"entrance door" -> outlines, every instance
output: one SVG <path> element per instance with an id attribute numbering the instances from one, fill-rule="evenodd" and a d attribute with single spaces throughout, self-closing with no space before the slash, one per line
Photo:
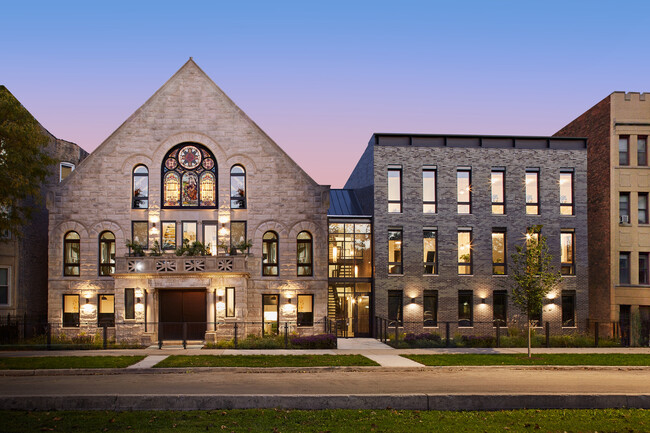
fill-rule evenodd
<path id="1" fill-rule="evenodd" d="M 330 289 L 335 297 L 335 305 L 336 333 L 338 337 L 369 337 L 371 333 L 370 326 L 370 293 L 356 292 L 354 285 L 335 286 Z"/>
<path id="2" fill-rule="evenodd" d="M 183 326 L 187 326 L 187 339 L 192 340 L 203 340 L 205 337 L 207 316 L 206 315 L 206 294 L 205 290 L 161 290 L 159 293 L 159 328 L 160 338 L 164 340 L 179 340 L 183 339 Z"/>

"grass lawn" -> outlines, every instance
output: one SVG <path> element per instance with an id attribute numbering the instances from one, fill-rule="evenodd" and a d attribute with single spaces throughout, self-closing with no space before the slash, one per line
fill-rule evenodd
<path id="1" fill-rule="evenodd" d="M 650 431 L 650 410 L 530 410 L 487 412 L 461 412 L 372 410 L 329 410 L 307 411 L 268 409 L 178 412 L 164 411 L 149 412 L 109 412 L 89 411 L 67 412 L 28 412 L 8 411 L 0 412 L 3 433 L 53 431 L 78 432 L 93 431 L 104 432 L 127 431 L 166 433 L 207 431 L 222 432 L 343 432 L 406 432 L 410 433 L 427 432 L 583 432 L 623 432 L 630 433 Z"/>
<path id="2" fill-rule="evenodd" d="M 143 359 L 145 356 L 47 356 L 45 357 L 0 357 L 0 369 L 58 369 L 81 368 L 123 368 L 136 363 Z"/>
<path id="3" fill-rule="evenodd" d="M 533 352 L 532 358 L 528 359 L 526 354 L 451 354 L 429 355 L 400 355 L 420 363 L 429 366 L 500 365 L 587 365 L 610 366 L 650 366 L 650 355 L 644 354 L 541 354 Z"/>
<path id="4" fill-rule="evenodd" d="M 219 355 L 172 355 L 159 363 L 154 367 L 306 367 L 329 366 L 377 366 L 377 363 L 361 355 Z"/>

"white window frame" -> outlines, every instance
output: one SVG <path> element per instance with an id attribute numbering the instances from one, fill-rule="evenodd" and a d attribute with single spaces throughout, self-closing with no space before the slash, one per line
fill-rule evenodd
<path id="1" fill-rule="evenodd" d="M 62 175 L 62 168 L 65 167 L 71 168 L 71 172 L 75 170 L 76 167 L 75 164 L 68 162 L 60 162 L 60 167 L 59 174 L 60 172 L 60 177 L 59 181 L 61 182 L 63 180 Z"/>
<path id="2" fill-rule="evenodd" d="M 11 266 L 1 265 L 0 264 L 0 269 L 7 269 L 7 303 L 5 304 L 0 304 L 0 307 L 7 307 L 12 305 L 12 299 L 11 286 L 12 288 L 11 279 L 11 273 L 12 269 Z"/>

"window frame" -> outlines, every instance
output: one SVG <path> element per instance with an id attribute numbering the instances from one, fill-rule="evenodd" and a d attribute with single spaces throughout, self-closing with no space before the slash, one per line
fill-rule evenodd
<path id="1" fill-rule="evenodd" d="M 469 328 L 473 327 L 473 319 L 474 301 L 474 297 L 473 290 L 459 290 L 457 295 L 458 303 L 458 328 Z M 461 309 L 464 303 L 461 304 L 461 296 L 469 296 L 469 303 L 468 301 L 469 309 L 469 319 L 463 318 L 461 320 Z"/>
<path id="2" fill-rule="evenodd" d="M 207 251 L 209 250 L 210 254 L 208 254 L 213 256 L 218 254 L 219 234 L 219 222 L 211 220 L 202 220 L 201 223 L 201 232 L 202 236 L 201 240 Z M 215 253 L 213 254 L 211 249 L 209 249 L 208 236 L 207 238 L 206 232 L 209 227 L 213 227 L 216 234 L 216 244 L 214 245 Z M 198 233 L 197 235 L 197 241 L 198 239 Z"/>
<path id="3" fill-rule="evenodd" d="M 631 285 L 631 253 L 628 251 L 619 251 L 619 264 L 618 268 L 619 274 L 618 285 Z M 627 262 L 627 266 L 622 266 L 622 260 L 625 260 Z M 625 268 L 625 274 L 623 271 Z"/>
<path id="4" fill-rule="evenodd" d="M 541 215 L 540 196 L 540 168 L 525 168 L 525 215 Z M 536 201 L 528 201 L 528 175 L 535 175 L 535 183 Z"/>
<path id="5" fill-rule="evenodd" d="M 563 290 L 561 293 L 561 320 L 562 328 L 574 328 L 577 326 L 576 309 L 576 292 L 573 290 Z M 572 313 L 572 317 L 565 320 L 565 312 L 567 306 L 565 300 L 571 299 Z"/>
<path id="6" fill-rule="evenodd" d="M 472 180 L 472 169 L 463 167 L 464 168 L 457 168 L 456 173 L 456 187 L 457 210 L 457 214 L 462 215 L 472 215 L 472 187 L 473 189 Z M 468 177 L 468 201 L 460 201 L 460 186 L 459 182 L 461 173 L 467 173 Z M 468 212 L 461 212 L 461 206 L 467 206 Z"/>
<path id="7" fill-rule="evenodd" d="M 115 327 L 115 313 L 116 315 L 115 306 L 115 294 L 97 294 L 97 327 L 103 327 L 104 321 L 107 327 L 111 328 Z M 103 297 L 113 297 L 113 313 L 102 313 L 101 310 L 101 304 L 102 306 L 101 299 Z"/>
<path id="8" fill-rule="evenodd" d="M 438 328 L 439 296 L 438 290 L 423 290 L 423 327 Z M 433 299 L 433 308 L 431 314 L 431 319 L 427 319 L 427 299 Z"/>
<path id="9" fill-rule="evenodd" d="M 491 235 L 491 241 L 492 263 L 492 275 L 506 276 L 508 275 L 507 262 L 508 255 L 507 250 L 507 228 L 493 228 Z M 495 262 L 494 234 L 503 234 L 503 263 Z M 498 268 L 503 268 L 503 273 L 497 273 L 496 270 Z"/>
<path id="10" fill-rule="evenodd" d="M 80 277 L 80 265 L 81 257 L 80 236 L 75 230 L 71 230 L 65 233 L 63 241 L 63 277 Z M 78 262 L 66 262 L 67 251 L 68 245 L 72 245 L 77 243 L 78 247 Z M 77 274 L 67 272 L 67 268 L 77 268 Z M 78 239 L 67 239 L 68 235 L 73 233 L 76 234 Z"/>
<path id="11" fill-rule="evenodd" d="M 211 149 L 207 146 L 201 143 L 193 142 L 182 142 L 173 146 L 167 151 L 162 159 L 160 177 L 161 186 L 160 190 L 161 198 L 161 209 L 218 209 L 219 199 L 219 191 L 218 162 Z M 196 175 L 197 187 L 197 205 L 183 205 L 183 176 L 189 173 Z M 205 206 L 201 205 L 201 187 L 202 175 L 209 172 L 212 173 L 214 182 L 214 205 L 210 206 Z M 190 169 L 183 167 L 178 159 L 179 152 L 187 146 L 192 146 L 197 148 L 201 154 L 201 161 L 198 166 Z M 166 204 L 165 194 L 167 190 L 166 186 L 165 177 L 170 173 L 175 173 L 179 179 L 179 198 L 178 205 L 170 205 Z M 208 170 L 204 166 L 204 161 L 208 159 L 212 159 L 212 165 Z M 167 160 L 176 160 L 174 168 L 167 168 Z"/>
<path id="12" fill-rule="evenodd" d="M 62 160 L 59 164 L 59 182 L 61 182 L 71 174 L 76 169 L 76 165 L 74 163 L 63 161 Z M 63 176 L 63 167 L 71 168 L 70 173 L 64 177 Z"/>
<path id="13" fill-rule="evenodd" d="M 470 228 L 458 228 L 457 233 L 457 275 L 473 275 L 473 230 Z M 461 233 L 469 233 L 469 262 L 460 262 L 460 239 Z M 467 265 L 469 268 L 469 272 L 465 273 L 461 273 L 461 267 L 466 267 Z"/>
<path id="14" fill-rule="evenodd" d="M 576 272 L 575 257 L 576 257 L 575 250 L 575 229 L 561 229 L 560 249 L 564 249 L 563 239 L 566 235 L 570 235 L 571 249 L 571 253 L 570 262 L 562 261 L 563 252 L 561 251 L 560 255 L 561 261 L 561 276 L 575 276 Z"/>
<path id="15" fill-rule="evenodd" d="M 314 294 L 298 294 L 296 301 L 296 321 L 297 327 L 314 327 Z M 301 297 L 307 297 L 311 298 L 311 311 L 306 314 L 311 314 L 311 318 L 307 320 L 301 320 L 301 314 L 305 315 L 305 312 L 301 313 L 299 307 L 301 305 L 300 300 Z"/>
<path id="16" fill-rule="evenodd" d="M 648 166 L 648 135 L 638 135 L 637 138 L 637 166 Z M 640 151 L 639 143 L 642 139 L 645 147 L 645 151 L 643 152 Z"/>
<path id="17" fill-rule="evenodd" d="M 619 161 L 618 159 L 619 166 L 629 166 L 630 164 L 629 150 L 630 150 L 630 135 L 620 135 L 619 138 L 618 151 L 618 155 Z M 625 142 L 625 150 L 621 150 L 621 145 Z"/>
<path id="18" fill-rule="evenodd" d="M 388 290 L 387 299 L 387 317 L 388 321 L 393 323 L 399 327 L 403 325 L 404 320 L 403 315 L 404 310 L 403 295 L 403 290 Z M 395 318 L 391 317 L 391 313 L 393 308 L 397 314 Z M 398 304 L 391 307 L 391 300 L 392 300 Z"/>
<path id="19" fill-rule="evenodd" d="M 280 302 L 281 298 L 279 293 L 263 293 L 262 296 L 262 333 L 263 337 L 266 334 L 265 329 L 267 323 L 271 324 L 270 329 L 271 330 L 270 335 L 279 335 L 280 306 Z M 265 309 L 266 306 L 275 306 L 276 320 L 267 322 L 264 316 L 265 312 L 267 312 Z M 273 301 L 273 297 L 275 297 L 276 303 L 267 303 L 266 300 Z M 275 323 L 275 331 L 273 325 Z"/>
<path id="20" fill-rule="evenodd" d="M 98 248 L 98 275 L 105 277 L 111 277 L 115 272 L 116 261 L 115 259 L 117 250 L 116 247 L 116 238 L 113 232 L 108 230 L 104 230 L 99 234 L 98 239 L 99 243 Z M 102 262 L 102 248 L 103 244 L 108 244 L 108 262 Z M 102 239 L 103 234 L 111 234 L 113 237 L 113 239 Z M 111 258 L 111 249 L 114 255 L 113 262 L 110 262 Z M 108 268 L 109 272 L 105 273 L 105 268 Z M 109 248 L 112 242 L 113 248 Z"/>
<path id="21" fill-rule="evenodd" d="M 622 192 L 619 192 L 619 224 L 630 224 L 631 205 L 630 200 L 631 202 L 631 193 L 626 191 Z M 624 207 L 623 204 L 622 198 L 626 198 Z M 624 220 L 627 219 L 627 221 Z"/>
<path id="22" fill-rule="evenodd" d="M 62 328 L 76 328 L 80 327 L 80 313 L 81 307 L 79 294 L 62 294 Z M 77 313 L 67 313 L 65 307 L 66 303 L 65 303 L 67 297 L 77 298 Z"/>
<path id="23" fill-rule="evenodd" d="M 135 320 L 135 303 L 136 305 L 135 288 L 124 288 L 124 320 Z"/>
<path id="24" fill-rule="evenodd" d="M 137 164 L 132 171 L 132 209 L 149 209 L 149 171 L 148 167 L 144 164 Z M 136 177 L 146 177 L 147 189 L 147 195 L 142 197 L 136 197 L 136 191 L 135 187 L 136 183 Z M 140 167 L 144 167 L 147 173 L 136 173 L 136 170 Z M 136 206 L 136 201 L 144 201 L 146 205 L 142 206 Z"/>
<path id="25" fill-rule="evenodd" d="M 246 170 L 243 165 L 238 163 L 231 166 L 230 173 L 230 209 L 247 209 L 247 181 Z M 233 196 L 233 177 L 238 178 L 243 176 L 243 190 L 244 194 L 240 197 L 236 196 Z M 242 169 L 243 173 L 233 173 L 233 170 L 237 167 Z M 237 207 L 233 207 L 233 202 L 237 201 L 244 203 Z"/>
<path id="26" fill-rule="evenodd" d="M 638 252 L 638 285 L 650 285 L 650 253 L 646 252 Z M 643 260 L 645 263 L 643 267 L 642 264 Z"/>
<path id="27" fill-rule="evenodd" d="M 392 229 L 388 229 L 388 275 L 403 275 L 403 228 L 394 228 Z M 399 261 L 391 261 L 390 253 L 391 251 L 390 249 L 391 241 L 395 242 L 399 247 Z M 391 233 L 399 233 L 399 238 L 395 239 L 391 239 Z M 394 249 L 393 252 L 397 251 L 397 249 Z"/>
<path id="28" fill-rule="evenodd" d="M 507 213 L 506 206 L 506 169 L 503 167 L 493 167 L 490 174 L 491 178 L 491 215 L 504 215 Z M 493 177 L 495 174 L 499 174 L 502 176 L 501 183 L 501 193 L 503 197 L 503 202 L 494 201 L 495 194 L 494 193 L 495 183 Z M 503 208 L 501 212 L 495 212 L 495 207 L 499 207 Z"/>
<path id="29" fill-rule="evenodd" d="M 423 214 L 435 214 L 438 212 L 437 199 L 438 194 L 437 189 L 438 180 L 437 171 L 437 167 L 431 167 L 425 166 L 422 170 L 422 192 Z M 432 180 L 433 184 L 431 189 L 433 194 L 433 200 L 428 200 L 425 196 L 425 186 L 427 179 L 431 179 L 425 177 L 426 172 L 434 174 Z M 428 211 L 426 207 L 430 207 L 433 211 Z"/>
<path id="30" fill-rule="evenodd" d="M 438 245 L 438 229 L 432 229 L 424 228 L 422 234 L 423 232 L 423 254 L 424 275 L 438 275 L 438 258 L 439 254 Z M 433 239 L 434 241 L 433 261 L 427 261 L 428 257 L 425 257 L 424 255 L 427 250 L 425 248 L 425 239 Z M 432 237 L 426 237 L 426 232 L 430 232 L 435 235 Z M 427 272 L 427 268 L 431 270 L 431 272 Z"/>
<path id="31" fill-rule="evenodd" d="M 5 288 L 7 295 L 7 303 L 0 303 L 0 306 L 5 307 L 11 306 L 12 298 L 11 289 L 12 285 L 11 282 L 11 278 L 12 274 L 11 273 L 12 267 L 8 265 L 0 265 L 0 271 L 6 270 L 6 279 L 7 285 L 0 285 L 0 291 Z"/>
<path id="32" fill-rule="evenodd" d="M 190 231 L 185 231 L 185 225 L 188 224 L 194 224 L 195 228 L 194 231 L 195 237 L 195 241 L 200 241 L 199 240 L 199 226 L 198 221 L 194 220 L 182 220 L 181 223 L 181 247 L 184 243 L 185 237 L 185 233 Z M 194 241 L 189 241 L 190 246 Z"/>
<path id="33" fill-rule="evenodd" d="M 279 237 L 278 233 L 272 230 L 268 230 L 263 234 L 262 241 L 262 276 L 269 277 L 279 277 Z M 265 247 L 267 249 L 267 257 L 274 243 L 275 245 L 275 262 L 265 262 L 264 254 Z M 276 237 L 273 239 L 263 239 L 268 233 L 272 234 Z M 275 269 L 275 273 L 273 273 L 273 269 Z"/>
<path id="34" fill-rule="evenodd" d="M 141 244 L 144 250 L 148 250 L 149 248 L 149 222 L 146 220 L 134 220 L 132 221 L 131 222 L 131 241 L 135 243 L 135 232 L 136 234 L 135 228 L 138 224 L 146 226 L 146 243 L 142 244 Z M 129 251 L 130 253 L 130 248 Z"/>
<path id="35" fill-rule="evenodd" d="M 560 170 L 560 193 L 562 190 L 562 184 L 563 176 L 569 175 L 571 197 L 569 198 L 570 202 L 568 203 L 563 203 L 561 192 L 560 195 L 560 215 L 565 216 L 571 216 L 575 215 L 575 173 L 573 169 L 564 168 Z M 564 213 L 568 209 L 570 213 Z"/>
<path id="36" fill-rule="evenodd" d="M 388 166 L 387 171 L 387 195 L 388 213 L 402 213 L 403 209 L 403 190 L 402 167 L 394 167 Z M 396 201 L 391 199 L 391 183 L 390 181 L 392 172 L 397 173 L 398 175 L 399 188 L 397 192 L 398 192 L 399 197 Z M 391 205 L 397 205 L 398 210 L 391 210 Z"/>
<path id="37" fill-rule="evenodd" d="M 639 192 L 637 196 L 637 224 L 648 224 L 650 222 L 648 213 L 649 209 L 649 196 L 648 192 Z M 643 196 L 645 203 L 645 207 L 643 210 L 641 207 L 641 199 Z M 642 221 L 641 217 L 643 211 L 644 217 Z"/>
<path id="38" fill-rule="evenodd" d="M 164 251 L 175 250 L 177 247 L 178 241 L 177 243 L 178 225 L 176 221 L 165 220 L 167 221 L 161 221 L 161 249 Z M 165 232 L 166 228 L 164 227 L 167 225 L 173 225 L 174 229 L 174 243 L 172 247 L 167 246 L 164 241 L 165 237 Z"/>
<path id="39" fill-rule="evenodd" d="M 499 327 L 503 327 L 507 326 L 508 320 L 508 294 L 507 290 L 493 290 L 492 295 L 493 303 L 493 316 L 492 320 L 495 327 L 499 324 Z M 497 299 L 500 299 L 503 298 L 503 318 L 497 318 Z"/>
<path id="40" fill-rule="evenodd" d="M 313 276 L 313 235 L 308 231 L 304 230 L 297 234 L 296 243 L 296 255 L 297 277 L 309 277 Z M 309 262 L 301 262 L 300 257 L 300 245 L 308 245 L 308 254 Z M 309 239 L 299 239 L 299 236 L 304 233 L 309 236 Z M 306 272 L 301 274 L 301 270 L 302 269 Z"/>
<path id="41" fill-rule="evenodd" d="M 225 317 L 236 317 L 236 292 L 235 287 L 225 287 Z M 232 312 L 230 309 L 230 303 L 232 303 Z"/>

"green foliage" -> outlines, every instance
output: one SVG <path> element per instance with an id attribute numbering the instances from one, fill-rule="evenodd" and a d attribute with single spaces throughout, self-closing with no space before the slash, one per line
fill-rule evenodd
<path id="1" fill-rule="evenodd" d="M 343 366 L 378 366 L 377 363 L 361 355 L 172 355 L 160 362 L 154 367 L 161 368 L 202 367 L 295 367 Z"/>
<path id="2" fill-rule="evenodd" d="M 146 356 L 43 356 L 41 357 L 22 357 L 0 358 L 0 369 L 58 369 L 81 368 L 124 368 L 142 360 Z"/>
<path id="3" fill-rule="evenodd" d="M 150 256 L 162 256 L 163 252 L 159 242 L 158 240 L 155 240 L 151 249 Z"/>
<path id="4" fill-rule="evenodd" d="M 33 203 L 41 200 L 40 189 L 49 172 L 49 166 L 55 162 L 46 152 L 46 147 L 48 140 L 44 130 L 32 116 L 4 86 L 0 86 L 0 234 L 8 230 L 18 237 L 22 235 L 21 228 L 33 213 Z"/>
<path id="5" fill-rule="evenodd" d="M 125 244 L 126 246 L 129 250 L 129 255 L 139 257 L 141 257 L 145 255 L 144 249 L 144 245 L 141 244 L 137 242 L 129 240 L 126 240 Z"/>
<path id="6" fill-rule="evenodd" d="M 199 241 L 195 241 L 190 244 L 189 239 L 184 239 L 182 245 L 175 250 L 176 256 L 203 256 L 208 255 L 208 253 L 205 245 Z"/>
<path id="7" fill-rule="evenodd" d="M 245 253 L 247 250 L 253 246 L 252 240 L 250 239 L 243 241 L 238 243 L 233 246 L 242 253 Z"/>

